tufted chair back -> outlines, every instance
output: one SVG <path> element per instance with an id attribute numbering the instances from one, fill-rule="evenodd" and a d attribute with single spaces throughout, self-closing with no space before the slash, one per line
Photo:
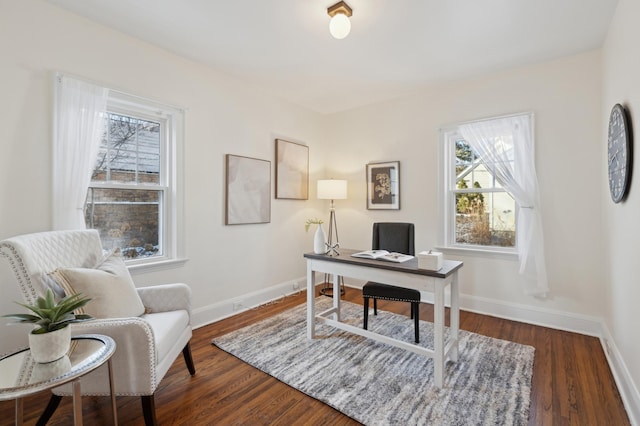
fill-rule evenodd
<path id="1" fill-rule="evenodd" d="M 9 262 L 20 288 L 25 303 L 30 304 L 35 302 L 38 296 L 44 294 L 49 287 L 59 296 L 63 296 L 64 292 L 48 274 L 59 267 L 73 267 L 92 268 L 102 259 L 103 253 L 99 235 L 96 230 L 71 230 L 69 231 L 54 231 L 17 236 L 0 242 L 0 256 L 5 257 Z"/>

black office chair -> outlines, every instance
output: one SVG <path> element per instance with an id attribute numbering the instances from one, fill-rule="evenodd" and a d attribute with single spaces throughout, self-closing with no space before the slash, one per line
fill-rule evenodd
<path id="1" fill-rule="evenodd" d="M 372 297 L 374 306 L 374 315 L 377 315 L 377 299 L 400 301 L 411 303 L 411 318 L 414 319 L 415 338 L 415 342 L 419 344 L 419 315 L 420 293 L 418 290 L 410 289 L 387 284 L 372 282 L 368 282 L 363 286 L 364 310 L 364 319 L 363 328 L 368 330 L 368 322 L 369 300 Z M 415 255 L 415 247 L 414 240 L 415 228 L 413 223 L 388 222 L 384 223 L 373 223 L 372 250 L 386 250 L 390 252 L 397 252 L 406 254 Z"/>

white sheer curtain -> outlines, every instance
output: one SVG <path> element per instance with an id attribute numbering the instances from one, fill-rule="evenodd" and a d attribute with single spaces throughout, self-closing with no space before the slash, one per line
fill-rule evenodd
<path id="1" fill-rule="evenodd" d="M 494 174 L 499 183 L 512 195 L 519 206 L 517 221 L 517 243 L 520 266 L 520 274 L 525 277 L 525 293 L 544 297 L 549 291 L 543 247 L 544 243 L 540 207 L 540 199 L 536 174 L 532 119 L 532 115 L 517 115 L 463 124 L 459 127 L 463 137 L 476 152 L 482 161 Z"/>
<path id="2" fill-rule="evenodd" d="M 108 89 L 64 75 L 58 74 L 55 79 L 56 91 L 54 113 L 53 174 L 53 230 L 72 229 L 85 229 L 85 225 L 83 208 L 92 173 L 98 153 L 104 125 L 103 113 L 107 110 Z"/>

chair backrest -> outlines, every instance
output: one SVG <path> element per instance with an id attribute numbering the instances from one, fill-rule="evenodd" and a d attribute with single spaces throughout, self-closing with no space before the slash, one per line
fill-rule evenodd
<path id="1" fill-rule="evenodd" d="M 53 231 L 20 235 L 0 242 L 0 256 L 7 258 L 13 271 L 21 291 L 25 303 L 34 303 L 39 295 L 44 294 L 49 287 L 59 296 L 63 296 L 64 292 L 48 274 L 60 267 L 69 268 L 73 267 L 94 268 L 103 257 L 103 252 L 98 231 L 94 230 L 70 230 L 68 231 Z"/>
<path id="2" fill-rule="evenodd" d="M 413 223 L 391 222 L 373 223 L 373 228 L 372 249 L 386 250 L 392 252 L 397 252 L 411 255 L 415 255 L 415 247 L 414 240 L 415 228 Z"/>

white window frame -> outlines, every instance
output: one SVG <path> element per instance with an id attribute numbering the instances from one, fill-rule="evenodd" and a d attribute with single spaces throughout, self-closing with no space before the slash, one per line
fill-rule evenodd
<path id="1" fill-rule="evenodd" d="M 456 199 L 455 194 L 463 192 L 484 193 L 509 193 L 506 189 L 496 188 L 489 188 L 478 191 L 471 188 L 467 190 L 461 190 L 456 187 L 455 152 L 455 141 L 464 140 L 458 129 L 460 125 L 465 123 L 460 123 L 441 128 L 439 132 L 439 153 L 438 157 L 439 171 L 439 194 L 438 198 L 439 210 L 439 223 L 438 248 L 445 252 L 456 254 L 464 254 L 486 255 L 490 257 L 501 257 L 511 259 L 517 259 L 518 251 L 517 245 L 513 247 L 488 246 L 457 243 L 455 232 Z M 517 219 L 519 206 L 516 201 L 515 206 L 516 210 L 514 214 Z M 518 232 L 516 222 L 516 233 Z"/>
<path id="2" fill-rule="evenodd" d="M 159 185 L 143 184 L 128 184 L 105 182 L 91 182 L 88 188 L 125 189 L 147 189 L 160 191 L 162 199 L 162 208 L 159 212 L 161 225 L 158 231 L 163 250 L 162 255 L 124 260 L 131 272 L 147 272 L 166 268 L 186 262 L 184 250 L 184 213 L 183 209 L 184 201 L 183 178 L 184 116 L 184 109 L 171 106 L 110 89 L 107 107 L 108 112 L 148 119 L 152 121 L 161 123 L 161 149 L 160 180 Z"/>

